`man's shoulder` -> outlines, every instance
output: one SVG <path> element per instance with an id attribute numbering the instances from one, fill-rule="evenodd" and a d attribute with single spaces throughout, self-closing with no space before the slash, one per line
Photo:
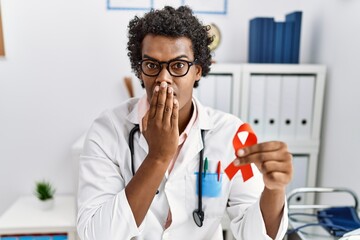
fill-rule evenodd
<path id="1" fill-rule="evenodd" d="M 131 98 L 127 100 L 114 107 L 110 108 L 107 109 L 102 112 L 95 121 L 95 122 L 99 122 L 97 121 L 112 123 L 112 125 L 126 125 L 126 123 L 131 123 L 131 117 L 130 115 L 134 113 L 136 114 L 137 112 L 136 107 L 139 100 L 138 98 Z"/>
<path id="2" fill-rule="evenodd" d="M 111 109 L 107 110 L 110 112 L 116 115 L 117 116 L 127 116 L 136 109 L 137 103 L 139 102 L 139 98 L 131 98 L 127 100 L 116 106 Z"/>

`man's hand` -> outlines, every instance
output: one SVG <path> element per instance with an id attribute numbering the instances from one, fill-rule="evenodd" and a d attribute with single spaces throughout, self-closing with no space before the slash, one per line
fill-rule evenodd
<path id="1" fill-rule="evenodd" d="M 154 159 L 165 159 L 169 161 L 172 159 L 177 150 L 179 137 L 178 123 L 179 105 L 177 99 L 174 99 L 173 91 L 172 87 L 168 86 L 166 82 L 161 82 L 160 86 L 156 86 L 150 102 L 150 108 L 142 120 L 143 134 L 148 144 L 149 148 L 148 156 Z"/>
<path id="2" fill-rule="evenodd" d="M 265 187 L 260 199 L 260 207 L 265 225 L 268 236 L 274 239 L 277 234 L 283 214 L 285 199 L 285 186 L 291 181 L 293 172 L 292 161 L 292 156 L 288 151 L 286 143 L 276 141 L 272 141 L 254 145 L 241 149 L 237 153 L 237 157 L 234 161 L 235 165 L 254 163 L 263 175 Z"/>
<path id="3" fill-rule="evenodd" d="M 284 190 L 287 184 L 291 181 L 293 172 L 292 161 L 292 155 L 288 151 L 287 146 L 285 143 L 277 141 L 271 141 L 253 145 L 249 147 L 241 149 L 237 152 L 237 157 L 234 161 L 234 165 L 246 164 L 250 163 L 254 163 L 263 175 L 264 183 L 266 188 L 270 190 Z"/>

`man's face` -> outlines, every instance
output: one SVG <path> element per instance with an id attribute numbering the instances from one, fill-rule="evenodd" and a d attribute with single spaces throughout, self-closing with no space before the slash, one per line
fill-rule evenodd
<path id="1" fill-rule="evenodd" d="M 173 38 L 164 36 L 148 35 L 143 39 L 142 46 L 142 60 L 146 59 L 161 62 L 167 62 L 171 60 L 184 60 L 190 62 L 194 62 L 194 53 L 193 53 L 191 40 L 185 37 Z M 201 79 L 201 67 L 198 65 L 191 65 L 188 72 L 185 76 L 179 77 L 175 77 L 171 75 L 167 69 L 167 64 L 163 64 L 159 75 L 153 77 L 147 76 L 141 71 L 141 78 L 144 82 L 149 102 L 153 94 L 155 86 L 160 85 L 160 83 L 164 81 L 174 89 L 174 96 L 179 102 L 180 112 L 183 107 L 191 107 L 193 88 L 195 81 Z M 177 69 L 175 65 L 173 69 Z"/>

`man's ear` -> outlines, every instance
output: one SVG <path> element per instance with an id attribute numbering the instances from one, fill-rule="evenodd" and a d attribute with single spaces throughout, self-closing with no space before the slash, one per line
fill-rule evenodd
<path id="1" fill-rule="evenodd" d="M 194 65 L 196 69 L 196 78 L 195 79 L 199 80 L 201 78 L 202 74 L 202 67 L 201 66 L 196 64 L 197 65 Z"/>

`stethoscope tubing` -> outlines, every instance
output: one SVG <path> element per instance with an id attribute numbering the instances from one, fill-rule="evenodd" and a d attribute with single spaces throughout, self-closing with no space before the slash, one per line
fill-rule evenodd
<path id="1" fill-rule="evenodd" d="M 205 144 L 204 137 L 205 131 L 201 129 L 201 135 L 203 146 L 199 154 L 200 156 L 198 176 L 198 209 L 194 210 L 193 214 L 196 214 L 200 222 L 198 222 L 194 216 L 194 220 L 197 226 L 201 227 L 203 223 L 204 217 L 204 213 L 202 209 L 202 183 L 203 163 L 203 159 Z M 135 125 L 131 130 L 129 134 L 129 145 L 131 156 L 131 168 L 133 176 L 135 175 L 134 151 L 134 134 L 140 130 L 139 125 L 140 124 L 135 124 Z"/>

